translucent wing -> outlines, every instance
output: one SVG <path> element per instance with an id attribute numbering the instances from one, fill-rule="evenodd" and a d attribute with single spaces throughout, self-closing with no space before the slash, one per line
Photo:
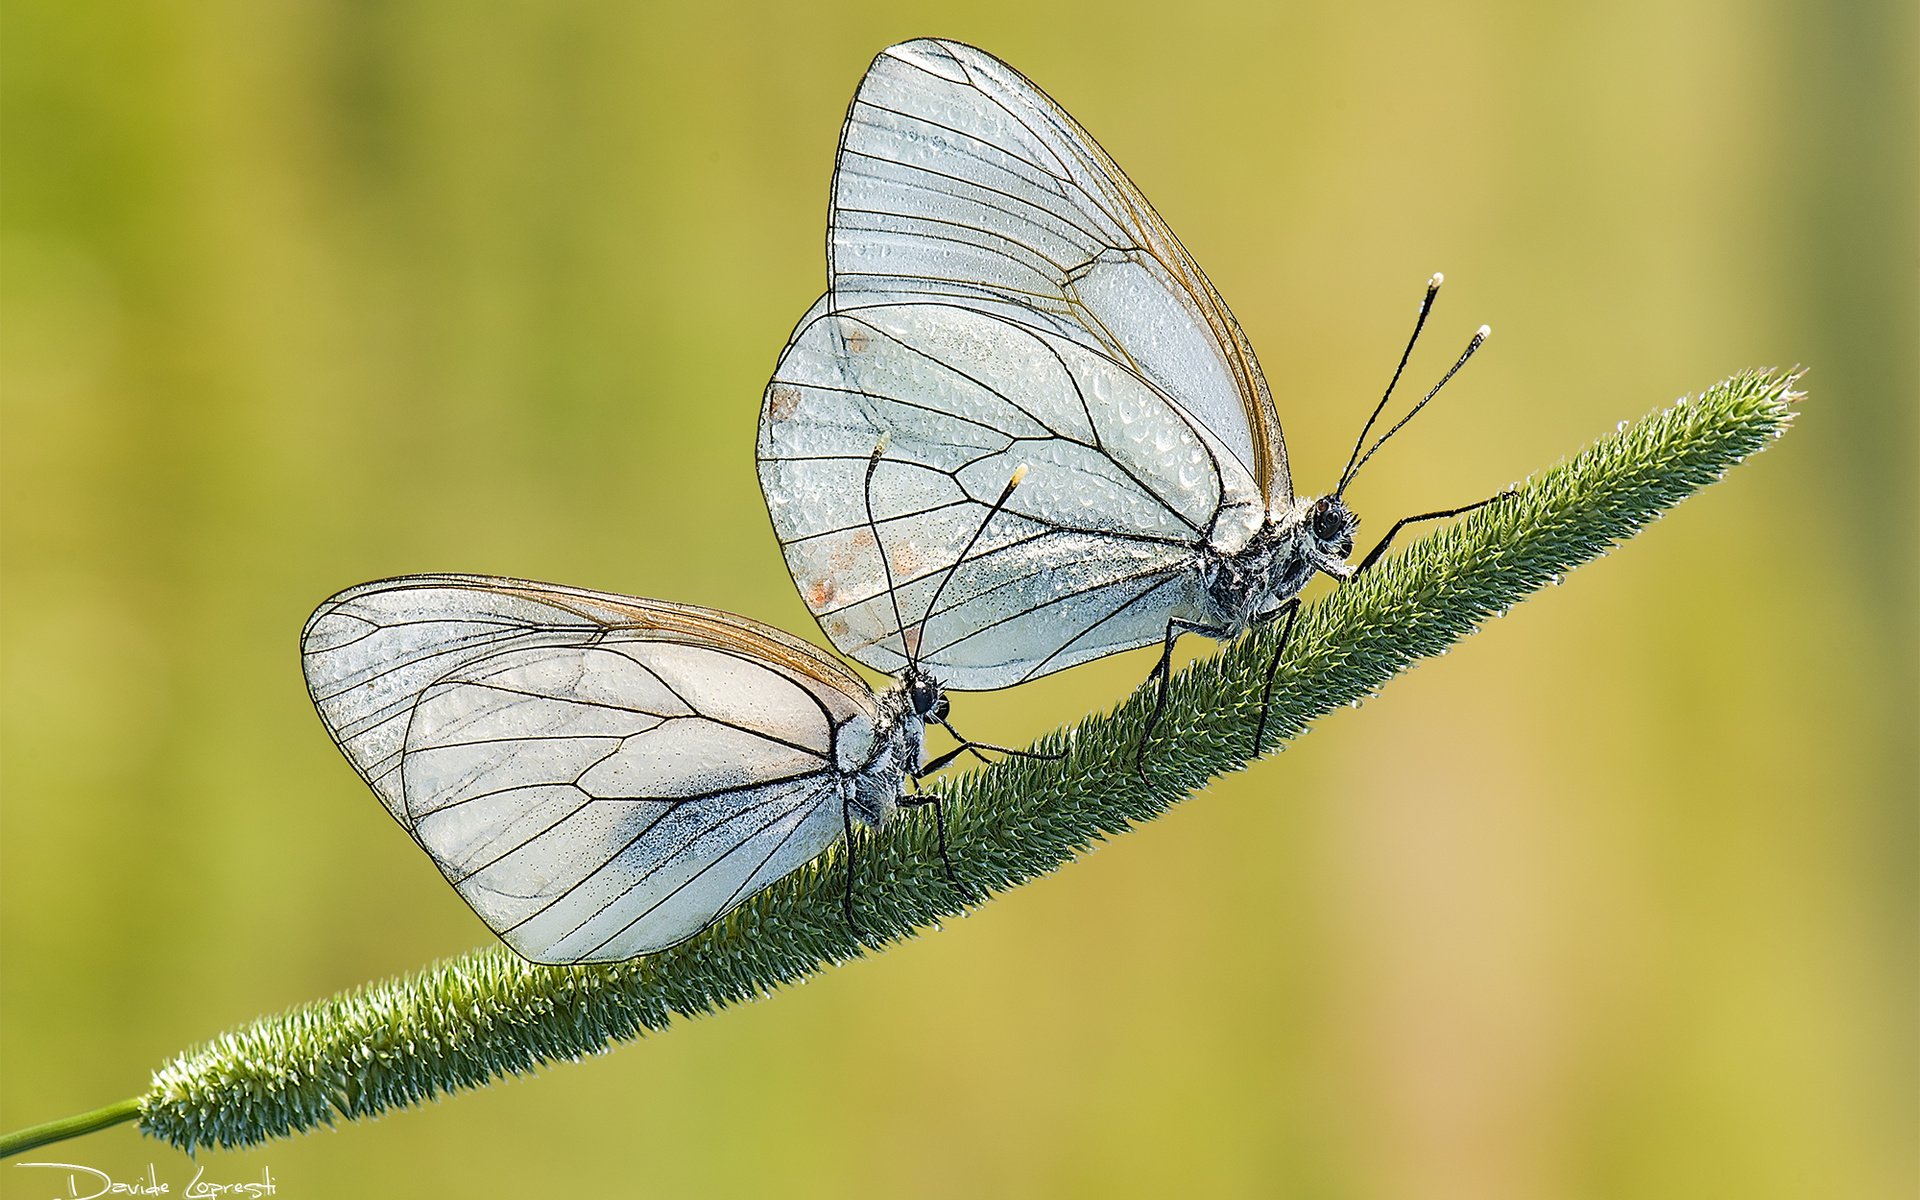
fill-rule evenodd
<path id="1" fill-rule="evenodd" d="M 871 693 L 851 672 L 799 640 L 727 613 L 511 580 L 463 576 L 422 576 L 363 585 L 322 604 L 302 634 L 303 668 L 322 721 L 357 770 L 485 922 L 529 960 L 556 963 L 621 960 L 678 942 L 826 849 L 843 830 L 835 743 L 870 744 L 876 711 Z"/>
<path id="2" fill-rule="evenodd" d="M 1219 441 L 1132 369 L 1068 337 L 971 306 L 923 300 L 809 313 L 782 358 L 763 407 L 759 445 L 761 483 L 793 577 L 827 634 L 844 653 L 880 670 L 898 674 L 912 656 L 958 690 L 994 689 L 1162 638 L 1168 615 L 1199 607 L 1199 579 L 1189 566 L 1196 545 L 1244 543 L 1263 517 L 1263 501 L 1250 475 Z M 1023 466 L 1028 474 L 1003 509 L 986 519 L 1010 477 Z M 887 445 L 868 488 L 865 471 L 883 433 Z"/>
<path id="3" fill-rule="evenodd" d="M 829 238 L 829 304 L 836 310 L 921 296 L 952 301 L 1067 337 L 1130 368 L 1203 423 L 1253 477 L 1274 512 L 1292 502 L 1284 443 L 1270 393 L 1250 344 L 1221 297 L 1142 194 L 1078 123 L 1018 71 L 978 49 L 951 41 L 919 40 L 891 47 L 876 58 L 855 96 L 844 127 L 834 179 Z"/>

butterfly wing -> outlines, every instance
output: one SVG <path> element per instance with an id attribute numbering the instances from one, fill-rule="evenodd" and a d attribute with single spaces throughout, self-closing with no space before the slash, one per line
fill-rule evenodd
<path id="1" fill-rule="evenodd" d="M 834 176 L 829 235 L 829 303 L 835 310 L 917 296 L 951 300 L 1074 340 L 1127 366 L 1193 415 L 1238 459 L 1276 512 L 1292 501 L 1284 442 L 1269 389 L 1247 338 L 1214 287 L 1139 190 L 1077 122 L 1022 74 L 989 54 L 961 43 L 924 39 L 893 46 L 877 56 L 858 89 L 845 122 Z"/>
<path id="2" fill-rule="evenodd" d="M 303 668 L 322 721 L 347 758 L 483 920 L 525 958 L 550 963 L 613 961 L 656 950 L 692 935 L 762 888 L 823 852 L 844 829 L 834 751 L 836 738 L 870 739 L 876 714 L 871 693 L 851 672 L 799 640 L 727 613 L 518 581 L 468 576 L 420 576 L 363 585 L 326 601 L 309 621 L 302 639 Z"/>
<path id="3" fill-rule="evenodd" d="M 924 300 L 832 311 L 818 305 L 781 359 L 762 414 L 759 456 L 763 489 L 793 577 L 825 631 L 843 652 L 882 671 L 899 674 L 910 658 L 933 669 L 950 688 L 995 689 L 1163 637 L 1168 615 L 1200 604 L 1199 580 L 1190 567 L 1195 546 L 1212 538 L 1243 539 L 1261 520 L 1262 498 L 1229 450 L 1136 373 L 1076 341 L 975 308 Z M 1016 469 L 1029 472 L 998 513 L 991 508 Z M 868 464 L 883 433 L 888 441 L 868 487 Z"/>
<path id="4" fill-rule="evenodd" d="M 847 115 L 835 174 L 829 243 L 830 290 L 797 327 L 764 398 L 759 445 L 761 483 L 793 577 L 826 633 L 845 654 L 892 673 L 913 659 L 934 668 L 951 688 L 994 689 L 1161 638 L 1169 615 L 1204 616 L 1205 602 L 1190 564 L 1202 544 L 1229 552 L 1244 544 L 1268 509 L 1291 501 L 1285 454 L 1268 389 L 1245 338 L 1219 296 L 1137 189 L 1066 113 L 1005 63 L 956 42 L 918 41 L 891 48 L 874 61 Z M 1002 486 L 1023 465 L 1027 480 L 973 542 Z M 865 466 L 882 434 L 888 446 L 868 486 Z"/>

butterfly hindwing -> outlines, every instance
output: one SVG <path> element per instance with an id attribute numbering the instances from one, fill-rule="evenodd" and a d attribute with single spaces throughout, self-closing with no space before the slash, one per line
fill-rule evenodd
<path id="1" fill-rule="evenodd" d="M 841 651 L 879 670 L 898 673 L 911 655 L 958 689 L 993 689 L 1162 637 L 1167 609 L 1197 602 L 1188 562 L 1195 544 L 1258 524 L 1263 504 L 1251 478 L 1208 431 L 1129 369 L 1071 339 L 969 307 L 920 299 L 833 312 L 816 305 L 783 355 L 762 410 L 759 453 L 763 490 L 793 578 L 824 629 Z M 1026 478 L 997 513 L 991 507 L 1021 467 Z M 886 570 L 875 548 L 876 535 L 888 551 Z"/>

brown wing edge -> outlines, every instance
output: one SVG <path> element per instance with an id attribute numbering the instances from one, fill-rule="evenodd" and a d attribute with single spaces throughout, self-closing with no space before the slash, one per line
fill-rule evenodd
<path id="1" fill-rule="evenodd" d="M 757 657 L 846 694 L 862 708 L 873 708 L 873 689 L 851 669 L 813 645 L 782 630 L 744 616 L 691 604 L 636 597 L 508 577 L 449 574 L 398 577 L 365 587 L 468 589 L 515 597 L 551 607 L 608 629 L 640 631 L 664 640 Z"/>

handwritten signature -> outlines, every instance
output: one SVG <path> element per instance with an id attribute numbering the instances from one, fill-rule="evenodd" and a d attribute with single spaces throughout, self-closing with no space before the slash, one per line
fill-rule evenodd
<path id="1" fill-rule="evenodd" d="M 145 1197 L 173 1195 L 172 1185 L 158 1180 L 155 1165 L 149 1162 L 146 1174 L 131 1182 L 116 1181 L 104 1171 L 76 1164 L 41 1162 L 14 1163 L 16 1167 L 55 1169 L 66 1172 L 66 1190 L 55 1194 L 52 1200 L 90 1200 L 104 1196 L 126 1196 Z M 179 1194 L 189 1200 L 216 1200 L 223 1197 L 249 1197 L 255 1199 L 277 1195 L 278 1189 L 269 1168 L 263 1167 L 259 1181 L 224 1183 L 206 1180 L 206 1166 L 200 1164 L 191 1180 Z"/>

